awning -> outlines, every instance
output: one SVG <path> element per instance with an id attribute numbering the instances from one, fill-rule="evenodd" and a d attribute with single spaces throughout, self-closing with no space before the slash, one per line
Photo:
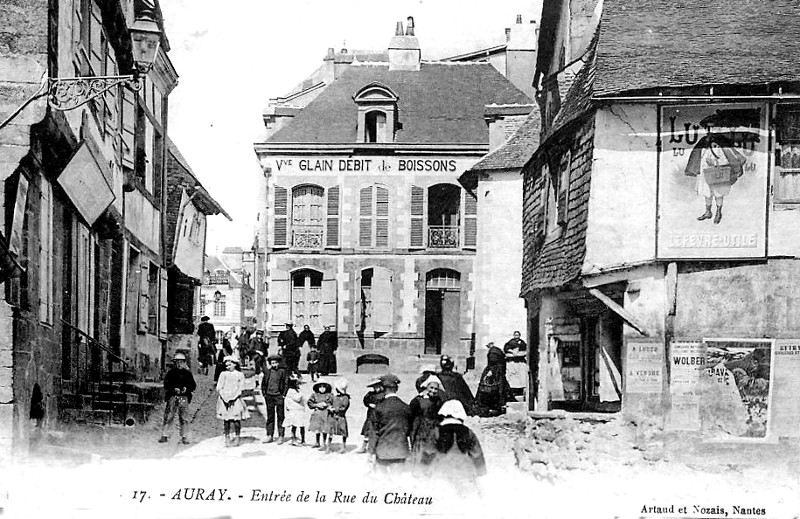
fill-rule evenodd
<path id="1" fill-rule="evenodd" d="M 104 160 L 100 160 L 85 140 L 80 146 L 58 178 L 58 182 L 87 223 L 92 226 L 111 204 L 115 198 L 114 192 L 107 179 L 111 178 L 111 173 Z"/>

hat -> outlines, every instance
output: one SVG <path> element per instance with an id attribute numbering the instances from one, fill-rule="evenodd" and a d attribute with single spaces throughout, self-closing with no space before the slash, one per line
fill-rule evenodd
<path id="1" fill-rule="evenodd" d="M 432 373 L 436 372 L 436 367 L 432 364 L 425 364 L 420 367 L 420 374 L 423 374 L 427 372 Z"/>
<path id="2" fill-rule="evenodd" d="M 186 357 L 184 353 L 176 353 L 173 358 L 173 361 L 182 360 L 186 361 Z"/>
<path id="3" fill-rule="evenodd" d="M 347 379 L 343 378 L 336 380 L 337 381 L 333 384 L 335 388 L 342 393 L 346 393 L 348 385 L 348 383 Z"/>
<path id="4" fill-rule="evenodd" d="M 267 359 L 268 362 L 275 361 L 276 361 L 280 362 L 282 359 L 281 355 L 273 354 L 271 355 L 269 355 Z"/>
<path id="5" fill-rule="evenodd" d="M 285 322 L 285 325 L 291 327 L 293 327 L 293 323 L 291 322 Z"/>
<path id="6" fill-rule="evenodd" d="M 208 321 L 211 319 L 207 316 L 202 316 L 200 320 L 203 322 Z"/>
<path id="7" fill-rule="evenodd" d="M 326 382 L 317 382 L 313 387 L 313 391 L 315 392 L 319 392 L 320 388 L 324 387 L 325 388 L 327 393 L 329 393 L 333 390 L 330 384 Z"/>
<path id="8" fill-rule="evenodd" d="M 381 382 L 380 378 L 376 378 L 371 380 L 365 385 L 368 387 L 378 386 L 382 385 L 382 380 Z"/>
<path id="9" fill-rule="evenodd" d="M 223 359 L 224 362 L 230 362 L 238 365 L 239 363 L 240 365 L 240 361 L 237 357 L 230 355 L 229 356 L 225 356 Z"/>
<path id="10" fill-rule="evenodd" d="M 467 417 L 465 410 L 461 402 L 457 400 L 447 400 L 441 407 L 438 414 L 444 418 L 440 425 L 457 424 L 463 424 Z"/>
<path id="11" fill-rule="evenodd" d="M 263 329 L 259 329 L 254 333 L 259 334 L 264 334 L 264 330 Z"/>
<path id="12" fill-rule="evenodd" d="M 440 359 L 440 364 L 443 368 L 447 368 L 449 369 L 453 367 L 454 363 L 452 359 L 449 355 L 442 355 Z"/>
<path id="13" fill-rule="evenodd" d="M 381 383 L 384 387 L 392 387 L 397 388 L 400 383 L 400 379 L 396 376 L 392 374 L 385 374 L 381 376 L 380 375 L 379 379 Z"/>
<path id="14" fill-rule="evenodd" d="M 429 375 L 421 384 L 422 387 L 425 387 L 432 383 L 437 383 L 441 388 L 443 385 L 440 379 L 435 375 Z"/>

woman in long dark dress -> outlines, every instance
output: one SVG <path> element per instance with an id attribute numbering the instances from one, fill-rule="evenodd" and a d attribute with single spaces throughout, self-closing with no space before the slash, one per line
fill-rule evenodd
<path id="1" fill-rule="evenodd" d="M 438 437 L 435 444 L 436 455 L 431 465 L 431 472 L 465 491 L 474 492 L 477 478 L 487 473 L 486 463 L 479 440 L 473 431 L 463 424 L 467 416 L 462 404 L 457 400 L 449 400 L 443 404 L 438 413 L 442 419 L 438 431 Z"/>
<path id="2" fill-rule="evenodd" d="M 410 433 L 412 460 L 418 467 L 426 467 L 432 462 L 436 454 L 436 443 L 438 436 L 438 429 L 441 419 L 439 411 L 443 403 L 441 381 L 435 375 L 431 375 L 425 380 L 420 382 L 417 387 L 419 393 L 409 404 L 411 415 L 411 429 Z"/>
<path id="3" fill-rule="evenodd" d="M 477 414 L 482 417 L 497 416 L 505 412 L 505 404 L 510 391 L 510 387 L 506 378 L 506 362 L 505 353 L 499 348 L 490 343 L 487 355 L 487 365 L 481 376 L 476 396 L 477 406 Z"/>

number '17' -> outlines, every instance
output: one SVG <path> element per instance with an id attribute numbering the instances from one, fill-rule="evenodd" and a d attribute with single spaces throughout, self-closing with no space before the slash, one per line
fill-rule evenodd
<path id="1" fill-rule="evenodd" d="M 133 495 L 132 497 L 135 501 L 138 497 L 140 504 L 145 499 L 146 495 L 146 491 L 142 490 L 138 490 L 140 491 L 133 491 Z"/>

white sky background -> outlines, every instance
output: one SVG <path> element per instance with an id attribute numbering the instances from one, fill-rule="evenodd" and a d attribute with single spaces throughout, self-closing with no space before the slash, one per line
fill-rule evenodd
<path id="1" fill-rule="evenodd" d="M 209 218 L 207 253 L 212 255 L 227 246 L 251 247 L 256 226 L 258 185 L 261 172 L 253 150 L 253 143 L 262 140 L 264 128 L 261 116 L 268 99 L 286 94 L 321 65 L 327 48 L 384 51 L 395 31 L 396 22 L 413 15 L 423 60 L 436 59 L 496 45 L 505 41 L 504 28 L 513 26 L 517 14 L 522 14 L 524 23 L 539 19 L 542 0 L 395 0 L 391 2 L 360 0 L 230 0 L 226 2 L 203 0 L 160 0 L 171 48 L 169 55 L 179 73 L 179 82 L 169 99 L 169 134 L 203 184 L 235 221 L 230 222 L 220 215 Z"/>

